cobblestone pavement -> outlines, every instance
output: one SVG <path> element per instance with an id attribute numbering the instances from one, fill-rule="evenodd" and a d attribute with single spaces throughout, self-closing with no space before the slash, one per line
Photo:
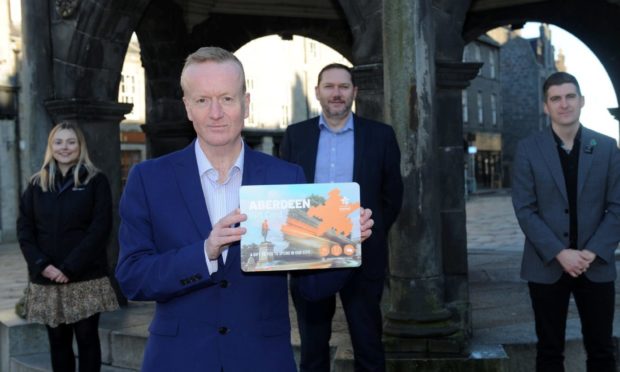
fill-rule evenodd
<path id="1" fill-rule="evenodd" d="M 470 300 L 472 305 L 472 320 L 475 338 L 480 342 L 489 344 L 498 343 L 503 344 L 534 343 L 535 339 L 533 315 L 526 282 L 520 279 L 520 269 L 524 237 L 518 225 L 512 206 L 510 196 L 506 190 L 492 194 L 472 197 L 467 203 L 468 256 Z M 577 309 L 571 297 L 567 325 L 567 339 L 581 339 L 581 330 Z M 619 293 L 620 285 L 616 279 L 616 310 L 620 309 Z M 614 328 L 614 335 L 620 334 L 620 323 L 617 319 Z M 618 261 L 615 262 L 619 270 Z"/>
<path id="2" fill-rule="evenodd" d="M 502 190 L 496 193 L 483 196 L 474 196 L 469 199 L 466 205 L 467 217 L 467 232 L 468 250 L 516 251 L 521 252 L 524 240 L 524 236 L 518 224 L 514 214 L 510 196 L 507 192 Z"/>

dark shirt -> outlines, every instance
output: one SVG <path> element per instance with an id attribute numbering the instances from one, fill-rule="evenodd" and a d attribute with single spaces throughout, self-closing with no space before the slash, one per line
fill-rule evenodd
<path id="1" fill-rule="evenodd" d="M 567 211 L 569 214 L 569 248 L 577 249 L 578 245 L 577 196 L 578 168 L 581 133 L 581 125 L 574 139 L 572 150 L 568 151 L 564 149 L 562 140 L 553 132 L 556 143 L 565 181 L 565 185 L 567 193 L 569 209 Z"/>

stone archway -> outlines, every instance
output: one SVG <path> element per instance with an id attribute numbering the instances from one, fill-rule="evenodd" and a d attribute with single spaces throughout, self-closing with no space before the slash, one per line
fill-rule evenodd
<path id="1" fill-rule="evenodd" d="M 506 6 L 470 12 L 467 17 L 463 29 L 463 38 L 469 42 L 479 35 L 493 28 L 509 24 L 519 27 L 527 21 L 533 21 L 554 24 L 573 34 L 587 45 L 599 59 L 606 70 L 614 87 L 616 96 L 620 97 L 620 61 L 617 57 L 617 41 L 620 37 L 620 25 L 616 22 L 620 17 L 620 4 L 616 1 L 606 0 L 587 2 L 572 0 L 563 2 L 549 1 L 541 1 L 523 5 Z"/>
<path id="2" fill-rule="evenodd" d="M 464 42 L 495 26 L 532 19 L 556 24 L 573 33 L 589 45 L 610 73 L 616 92 L 620 92 L 620 61 L 614 57 L 620 29 L 614 22 L 620 15 L 618 1 L 524 1 L 476 0 L 461 2 L 422 0 L 402 0 L 318 1 L 332 12 L 319 17 L 271 12 L 272 7 L 290 5 L 289 10 L 303 1 L 259 1 L 265 8 L 253 13 L 214 11 L 210 8 L 233 2 L 215 2 L 159 0 L 96 0 L 75 2 L 75 9 L 48 9 L 50 2 L 22 0 L 24 6 L 26 73 L 33 77 L 24 84 L 22 107 L 33 107 L 36 114 L 21 121 L 28 153 L 38 159 L 45 145 L 41 140 L 53 120 L 72 119 L 83 125 L 95 151 L 94 159 L 111 177 L 116 201 L 120 193 L 119 148 L 118 123 L 129 107 L 117 102 L 117 93 L 123 59 L 132 31 L 138 34 L 148 81 L 148 126 L 164 130 L 153 132 L 152 137 L 166 142 L 166 151 L 180 147 L 173 137 L 186 135 L 187 121 L 180 99 L 178 80 L 184 57 L 198 46 L 212 44 L 235 50 L 255 37 L 271 34 L 307 36 L 331 46 L 353 61 L 359 86 L 358 113 L 384 121 L 384 108 L 399 137 L 409 190 L 406 195 L 409 211 L 395 227 L 403 231 L 395 241 L 395 260 L 403 260 L 401 283 L 420 283 L 436 302 L 422 309 L 414 308 L 417 319 L 393 319 L 407 323 L 405 338 L 418 333 L 416 327 L 429 329 L 427 319 L 438 320 L 439 327 L 418 337 L 420 352 L 434 352 L 422 345 L 434 345 L 443 351 L 460 352 L 471 333 L 468 298 L 466 236 L 462 187 L 462 128 L 459 94 L 478 66 L 461 63 Z M 408 277 L 406 263 L 430 263 Z M 403 290 L 400 300 L 417 307 L 416 299 Z M 455 335 L 450 342 L 430 343 L 441 337 Z M 398 317 L 409 309 L 400 307 L 394 314 Z M 200 20 L 189 27 L 189 16 Z M 37 161 L 31 161 L 25 166 L 32 168 Z M 388 92 L 384 101 L 384 79 Z M 43 36 L 40 30 L 50 30 Z"/>
<path id="3" fill-rule="evenodd" d="M 213 13 L 194 26 L 190 34 L 186 32 L 182 11 L 178 5 L 164 0 L 155 0 L 149 5 L 136 31 L 142 48 L 141 53 L 148 83 L 147 122 L 144 128 L 148 138 L 150 155 L 157 156 L 182 147 L 191 141 L 195 135 L 192 126 L 187 119 L 181 100 L 182 94 L 178 82 L 183 62 L 186 55 L 202 46 L 211 45 L 234 51 L 252 40 L 266 35 L 277 34 L 283 37 L 292 37 L 293 34 L 312 38 L 329 46 L 349 58 L 351 54 L 351 35 L 346 23 L 332 20 L 292 17 Z"/>

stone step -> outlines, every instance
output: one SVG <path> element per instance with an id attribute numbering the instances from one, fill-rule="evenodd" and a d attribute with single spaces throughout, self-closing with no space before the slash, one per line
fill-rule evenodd
<path id="1" fill-rule="evenodd" d="M 10 369 L 11 372 L 50 372 L 52 371 L 49 353 L 40 353 L 38 354 L 26 355 L 18 356 L 11 358 Z M 130 372 L 137 371 L 134 369 L 120 368 L 102 364 L 101 372 Z M 77 367 L 77 360 L 76 365 Z"/>
<path id="2" fill-rule="evenodd" d="M 514 371 L 508 368 L 509 362 L 508 357 L 502 345 L 485 345 L 475 344 L 470 346 L 466 356 L 456 356 L 436 357 L 410 354 L 408 353 L 387 353 L 386 358 L 386 369 L 389 371 L 405 371 L 428 372 L 446 371 L 463 372 L 497 372 Z M 332 372 L 355 372 L 353 352 L 352 348 L 349 343 L 338 347 L 333 363 Z"/>
<path id="3" fill-rule="evenodd" d="M 102 363 L 110 366 L 132 370 L 139 370 L 140 368 L 148 335 L 148 327 L 152 319 L 154 308 L 154 304 L 150 303 L 129 303 L 129 305 L 118 311 L 106 313 L 103 313 L 100 320 L 100 327 L 99 331 L 102 348 Z"/>
<path id="4" fill-rule="evenodd" d="M 153 309 L 153 304 L 133 304 L 116 312 L 102 313 L 99 332 L 102 354 L 102 367 L 107 368 L 111 371 L 138 371 L 140 367 L 148 333 L 147 329 L 152 317 Z M 29 323 L 18 317 L 12 309 L 0 310 L 0 372 L 33 371 L 51 371 L 49 364 L 49 349 L 45 327 L 39 324 Z"/>
<path id="5" fill-rule="evenodd" d="M 102 347 L 102 372 L 120 372 L 139 371 L 148 334 L 148 328 L 155 306 L 150 303 L 131 303 L 119 311 L 101 314 L 99 333 Z M 13 335 L 8 343 L 13 351 L 9 358 L 6 368 L 0 368 L 0 372 L 47 372 L 51 371 L 45 330 L 43 326 L 28 323 L 16 317 L 13 312 L 6 312 L 2 320 L 3 326 L 2 332 Z M 451 370 L 457 365 L 468 366 L 461 371 L 502 371 L 506 356 L 500 346 L 492 354 L 486 349 L 482 350 L 474 349 L 469 357 L 450 359 L 409 358 L 405 356 L 389 358 L 388 363 L 392 370 L 409 370 L 409 366 L 415 366 L 420 371 Z M 332 341 L 332 370 L 336 372 L 345 372 L 354 371 L 353 351 L 345 328 L 333 334 Z M 297 331 L 296 320 L 292 313 L 292 340 L 296 361 L 299 362 L 299 337 Z M 344 325 L 334 324 L 339 327 Z"/>

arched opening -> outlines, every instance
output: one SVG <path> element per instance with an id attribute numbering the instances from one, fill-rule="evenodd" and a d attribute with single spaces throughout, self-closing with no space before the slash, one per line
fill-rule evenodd
<path id="1" fill-rule="evenodd" d="M 463 135 L 468 150 L 465 155 L 465 182 L 467 194 L 490 189 L 506 188 L 511 186 L 512 159 L 517 142 L 531 133 L 547 127 L 549 123 L 543 109 L 542 85 L 546 77 L 554 71 L 566 71 L 576 76 L 587 100 L 580 120 L 584 125 L 614 138 L 618 138 L 618 125 L 607 109 L 617 107 L 616 96 L 609 76 L 598 59 L 585 44 L 561 28 L 538 23 L 528 23 L 521 29 L 513 31 L 508 27 L 499 27 L 477 37 L 466 45 L 463 56 L 464 62 L 483 62 L 478 75 L 462 93 Z"/>
<path id="2" fill-rule="evenodd" d="M 566 71 L 574 75 L 579 82 L 582 93 L 586 99 L 586 104 L 581 113 L 581 121 L 584 126 L 607 135 L 618 140 L 619 132 L 618 123 L 610 113 L 609 109 L 618 107 L 617 97 L 609 75 L 599 59 L 586 44 L 569 32 L 558 26 L 550 25 L 549 27 L 555 47 L 556 59 Z M 530 22 L 525 25 L 521 33 L 524 38 L 538 37 L 539 33 L 539 23 Z"/>
<path id="3" fill-rule="evenodd" d="M 123 186 L 130 171 L 130 167 L 146 159 L 146 138 L 144 133 L 140 127 L 146 123 L 146 95 L 145 72 L 140 55 L 140 45 L 136 34 L 133 33 L 128 46 L 121 73 L 119 86 L 118 97 L 118 102 L 133 104 L 132 111 L 125 115 L 125 119 L 120 123 L 121 161 L 121 180 Z"/>
<path id="4" fill-rule="evenodd" d="M 320 106 L 314 95 L 314 91 L 319 71 L 327 64 L 336 62 L 351 66 L 350 62 L 341 54 L 327 45 L 313 39 L 295 35 L 284 38 L 277 35 L 271 35 L 255 39 L 237 50 L 235 54 L 243 63 L 246 75 L 246 85 L 251 96 L 250 109 L 244 132 L 244 138 L 248 144 L 270 154 L 277 154 L 282 132 L 289 124 L 305 120 L 320 113 Z"/>
<path id="5" fill-rule="evenodd" d="M 579 40 L 561 28 L 538 23 L 528 23 L 519 28 L 499 27 L 470 40 L 464 51 L 464 60 L 469 62 L 479 47 L 481 56 L 477 61 L 484 62 L 480 74 L 463 93 L 463 135 L 467 145 L 481 148 L 498 145 L 501 156 L 502 188 L 510 188 L 513 156 L 517 142 L 532 133 L 547 128 L 550 124 L 543 110 L 543 98 L 542 85 L 547 76 L 554 71 L 566 71 L 576 76 L 587 102 L 581 114 L 581 122 L 585 126 L 615 138 L 618 136 L 618 123 L 609 115 L 608 108 L 617 107 L 616 96 L 609 76 L 596 56 Z M 533 324 L 533 317 L 527 287 L 519 275 L 523 251 L 524 236 L 513 212 L 512 200 L 509 192 L 493 190 L 484 186 L 477 188 L 477 197 L 469 199 L 466 204 L 467 246 L 473 322 L 476 329 L 515 325 L 515 322 Z M 494 342 L 502 343 L 511 360 L 517 360 L 522 350 L 514 342 L 515 333 L 497 334 Z M 490 104 L 489 93 L 496 93 L 499 86 L 497 128 L 491 126 Z M 498 51 L 498 74 L 493 78 L 490 71 L 489 51 Z M 478 123 L 476 94 L 482 90 L 484 119 Z M 488 293 L 511 293 L 501 303 L 488 302 Z M 475 150 L 466 156 L 466 162 L 483 167 Z M 486 316 L 490 314 L 499 314 L 508 307 L 511 314 L 500 319 Z M 571 305 L 568 318 L 572 320 L 578 318 L 576 307 Z M 477 173 L 467 173 L 466 180 L 482 181 Z M 483 142 L 484 138 L 495 137 L 497 143 Z M 534 370 L 533 362 L 526 365 L 528 369 Z M 528 331 L 534 333 L 533 325 Z"/>

